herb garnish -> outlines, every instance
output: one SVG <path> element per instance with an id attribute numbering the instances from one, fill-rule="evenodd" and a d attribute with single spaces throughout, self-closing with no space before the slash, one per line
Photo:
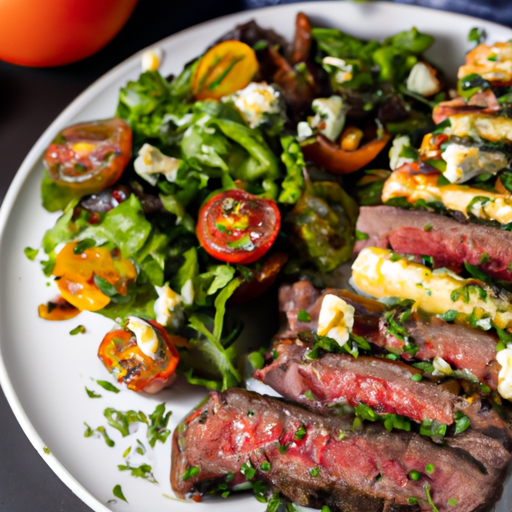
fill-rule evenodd
<path id="1" fill-rule="evenodd" d="M 128 503 L 128 502 L 123 493 L 121 486 L 118 484 L 113 488 L 113 492 L 112 490 L 114 496 Z"/>
<path id="2" fill-rule="evenodd" d="M 173 411 L 168 411 L 165 415 L 165 404 L 163 403 L 157 406 L 152 414 L 150 414 L 149 418 L 151 422 L 148 426 L 147 432 L 147 436 L 150 446 L 153 448 L 158 440 L 164 444 L 170 434 L 170 430 L 166 428 L 168 424 L 169 418 Z"/>
<path id="3" fill-rule="evenodd" d="M 158 483 L 155 478 L 152 472 L 152 467 L 147 464 L 142 464 L 138 467 L 133 467 L 128 464 L 126 465 L 118 465 L 118 469 L 121 471 L 131 471 L 131 476 L 138 477 L 148 480 L 149 482 L 157 484 Z"/>
<path id="4" fill-rule="evenodd" d="M 86 392 L 90 399 L 91 398 L 100 398 L 103 396 L 94 392 L 96 391 L 90 390 L 86 387 L 85 388 Z"/>

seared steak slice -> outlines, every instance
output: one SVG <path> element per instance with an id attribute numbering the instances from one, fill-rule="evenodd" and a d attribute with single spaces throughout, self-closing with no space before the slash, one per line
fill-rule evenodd
<path id="1" fill-rule="evenodd" d="M 448 323 L 435 316 L 428 318 L 413 313 L 404 326 L 419 348 L 414 357 L 420 360 L 430 360 L 436 356 L 441 357 L 456 368 L 470 371 L 482 382 L 496 390 L 498 383 L 498 374 L 501 367 L 496 360 L 498 337 L 494 334 L 462 325 Z M 356 309 L 353 333 L 364 337 L 371 343 L 400 355 L 408 361 L 412 357 L 405 351 L 405 343 L 388 332 L 387 324 L 383 316 L 384 308 L 381 303 L 352 294 L 343 290 L 327 289 L 323 292 L 316 290 L 309 281 L 303 281 L 290 285 L 284 285 L 279 289 L 280 308 L 286 315 L 286 324 L 275 339 L 295 338 L 300 332 L 317 330 L 318 318 L 323 298 L 327 293 L 338 295 Z M 300 308 L 308 312 L 311 318 L 311 322 L 300 322 L 296 319 Z"/>
<path id="2" fill-rule="evenodd" d="M 364 424 L 356 430 L 351 429 L 352 419 L 335 416 L 322 416 L 283 401 L 238 389 L 231 389 L 223 393 L 213 392 L 207 401 L 189 415 L 174 432 L 171 477 L 171 485 L 181 498 L 193 492 L 201 494 L 219 488 L 230 489 L 246 480 L 248 464 L 256 471 L 250 480 L 263 482 L 297 504 L 319 508 L 326 504 L 333 512 L 432 511 L 428 496 L 440 512 L 464 512 L 489 510 L 500 493 L 504 470 L 511 456 L 497 445 L 492 451 L 474 448 L 472 453 L 466 452 L 467 444 L 476 445 L 482 435 L 474 431 L 468 441 L 461 437 L 454 448 L 436 445 L 427 438 L 412 432 L 387 432 L 380 423 Z M 411 470 L 418 471 L 419 481 L 409 477 Z"/>
<path id="3" fill-rule="evenodd" d="M 281 343 L 275 347 L 278 357 L 263 368 L 255 372 L 255 377 L 271 387 L 286 398 L 306 405 L 326 408 L 348 403 L 353 406 L 363 403 L 381 414 L 396 414 L 406 416 L 420 423 L 425 419 L 432 419 L 448 425 L 453 424 L 455 407 L 460 399 L 442 388 L 427 382 L 415 382 L 411 377 L 419 371 L 400 362 L 372 357 L 359 356 L 357 359 L 347 354 L 326 353 L 317 360 L 309 360 L 306 356 L 307 348 L 294 344 Z"/>
<path id="4" fill-rule="evenodd" d="M 355 250 L 356 255 L 365 247 L 391 248 L 395 252 L 420 256 L 425 255 L 433 257 L 435 267 L 447 267 L 457 272 L 462 269 L 464 262 L 480 267 L 487 274 L 495 279 L 512 282 L 512 272 L 509 268 L 512 258 L 512 232 L 470 222 L 460 223 L 454 219 L 433 213 L 423 211 L 407 210 L 389 206 L 361 207 L 356 229 L 368 235 L 368 239 L 357 242 Z"/>

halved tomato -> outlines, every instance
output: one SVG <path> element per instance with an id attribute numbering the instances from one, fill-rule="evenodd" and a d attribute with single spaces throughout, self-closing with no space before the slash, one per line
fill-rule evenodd
<path id="1" fill-rule="evenodd" d="M 262 199 L 242 190 L 234 189 L 213 196 L 208 202 L 201 207 L 196 228 L 196 233 L 202 247 L 212 256 L 217 259 L 225 262 L 245 264 L 251 263 L 262 257 L 270 248 L 274 242 L 280 229 L 281 217 L 276 203 L 267 199 Z"/>
<path id="2" fill-rule="evenodd" d="M 110 251 L 104 247 L 92 247 L 81 250 L 78 242 L 72 242 L 65 245 L 57 256 L 53 273 L 57 278 L 57 284 L 62 295 L 65 300 L 80 310 L 97 311 L 108 305 L 111 299 L 99 289 L 95 280 L 95 276 L 105 282 L 107 286 L 111 287 L 113 292 L 122 295 L 127 295 L 127 286 L 136 280 L 137 272 L 131 261 L 121 258 L 118 251 Z"/>
<path id="3" fill-rule="evenodd" d="M 60 185 L 76 190 L 84 195 L 98 192 L 114 184 L 121 176 L 131 157 L 132 133 L 130 126 L 124 121 L 116 118 L 111 119 L 81 123 L 68 127 L 61 131 L 47 149 L 44 159 L 44 163 L 51 179 Z"/>
<path id="4" fill-rule="evenodd" d="M 220 43 L 209 49 L 201 59 L 193 77 L 192 90 L 195 98 L 199 100 L 210 99 L 220 100 L 222 96 L 231 94 L 247 86 L 251 81 L 257 72 L 259 67 L 256 55 L 253 49 L 246 44 L 236 40 L 229 40 Z"/>
<path id="5" fill-rule="evenodd" d="M 98 356 L 108 370 L 120 383 L 124 383 L 130 389 L 137 392 L 143 391 L 151 394 L 156 393 L 168 384 L 173 375 L 179 361 L 179 354 L 164 328 L 156 322 L 151 320 L 145 320 L 135 317 L 128 317 L 125 329 L 116 329 L 109 332 L 102 341 L 98 350 Z"/>

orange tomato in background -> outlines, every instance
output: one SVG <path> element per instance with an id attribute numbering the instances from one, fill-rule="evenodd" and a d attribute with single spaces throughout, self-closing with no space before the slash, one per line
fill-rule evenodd
<path id="1" fill-rule="evenodd" d="M 0 60 L 20 65 L 37 67 L 56 66 L 78 61 L 93 54 L 102 48 L 119 32 L 130 16 L 138 0 L 0 0 Z"/>

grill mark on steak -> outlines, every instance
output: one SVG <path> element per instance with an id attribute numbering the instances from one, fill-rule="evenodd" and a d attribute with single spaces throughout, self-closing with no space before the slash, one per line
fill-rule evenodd
<path id="1" fill-rule="evenodd" d="M 396 252 L 419 256 L 426 255 L 433 257 L 435 267 L 447 267 L 459 273 L 465 262 L 479 267 L 492 278 L 512 283 L 512 273 L 509 269 L 512 257 L 512 233 L 498 228 L 472 223 L 461 223 L 452 218 L 424 211 L 406 210 L 389 206 L 376 206 L 374 207 L 361 207 L 356 229 L 367 234 L 369 239 L 356 242 L 355 254 L 359 253 L 363 248 L 372 246 L 391 249 Z M 488 256 L 489 260 L 480 265 L 484 253 Z M 427 225 L 433 226 L 425 231 Z"/>
<path id="2" fill-rule="evenodd" d="M 318 508 L 326 504 L 335 512 L 431 511 L 431 507 L 426 500 L 425 487 L 428 482 L 433 501 L 440 512 L 467 512 L 490 509 L 500 493 L 505 469 L 510 459 L 510 454 L 487 440 L 482 440 L 479 432 L 458 436 L 453 446 L 440 446 L 413 432 L 387 432 L 380 423 L 365 424 L 357 430 L 351 430 L 352 419 L 335 416 L 322 416 L 281 400 L 234 388 L 222 393 L 215 392 L 174 431 L 173 442 L 171 482 L 174 491 L 181 497 L 198 490 L 214 489 L 231 471 L 235 476 L 228 488 L 246 480 L 239 470 L 242 464 L 250 462 L 256 470 L 256 477 L 298 504 Z M 183 481 L 183 475 L 190 466 L 199 468 L 198 475 Z M 307 432 L 303 439 L 295 440 L 295 433 L 301 425 Z M 422 474 L 418 482 L 407 477 L 413 468 Z M 269 461 L 270 471 L 262 471 L 259 464 L 263 461 Z M 432 464 L 435 469 L 430 475 L 425 472 L 426 464 Z M 407 503 L 410 496 L 418 499 L 417 506 Z M 291 442 L 286 451 L 280 451 L 278 446 Z M 452 507 L 447 504 L 451 498 L 459 502 Z M 318 468 L 318 477 L 311 474 L 312 468 Z M 471 454 L 469 445 L 476 446 Z"/>
<path id="3" fill-rule="evenodd" d="M 419 349 L 414 358 L 422 360 L 429 360 L 437 356 L 444 359 L 458 369 L 467 369 L 493 390 L 497 389 L 500 366 L 496 359 L 496 346 L 499 340 L 496 335 L 464 325 L 448 323 L 435 316 L 428 318 L 414 313 L 404 325 Z M 398 354 L 407 360 L 411 359 L 411 355 L 404 351 L 404 342 L 387 332 L 387 325 L 382 315 L 384 308 L 379 302 L 357 296 L 346 291 L 329 288 L 322 292 L 314 288 L 310 281 L 302 281 L 289 285 L 282 285 L 279 291 L 279 301 L 280 309 L 285 315 L 285 324 L 275 339 L 295 338 L 300 332 L 316 330 L 318 325 L 318 317 L 325 294 L 336 294 L 356 308 L 354 333 L 367 339 L 370 343 Z M 297 317 L 299 309 L 304 309 L 310 314 L 311 322 L 298 322 Z"/>
<path id="4" fill-rule="evenodd" d="M 439 386 L 435 386 L 427 382 L 416 382 L 410 378 L 415 374 L 420 372 L 400 362 L 372 357 L 359 356 L 357 359 L 347 354 L 326 353 L 316 360 L 308 360 L 305 356 L 308 348 L 292 344 L 281 343 L 274 349 L 278 355 L 277 359 L 273 359 L 267 366 L 255 372 L 255 377 L 271 387 L 286 398 L 304 405 L 325 408 L 348 403 L 353 406 L 363 403 L 380 414 L 397 414 L 408 417 L 420 423 L 425 419 L 432 419 L 448 425 L 452 425 L 455 408 L 460 399 Z M 310 390 L 315 399 L 312 403 L 305 395 Z"/>

